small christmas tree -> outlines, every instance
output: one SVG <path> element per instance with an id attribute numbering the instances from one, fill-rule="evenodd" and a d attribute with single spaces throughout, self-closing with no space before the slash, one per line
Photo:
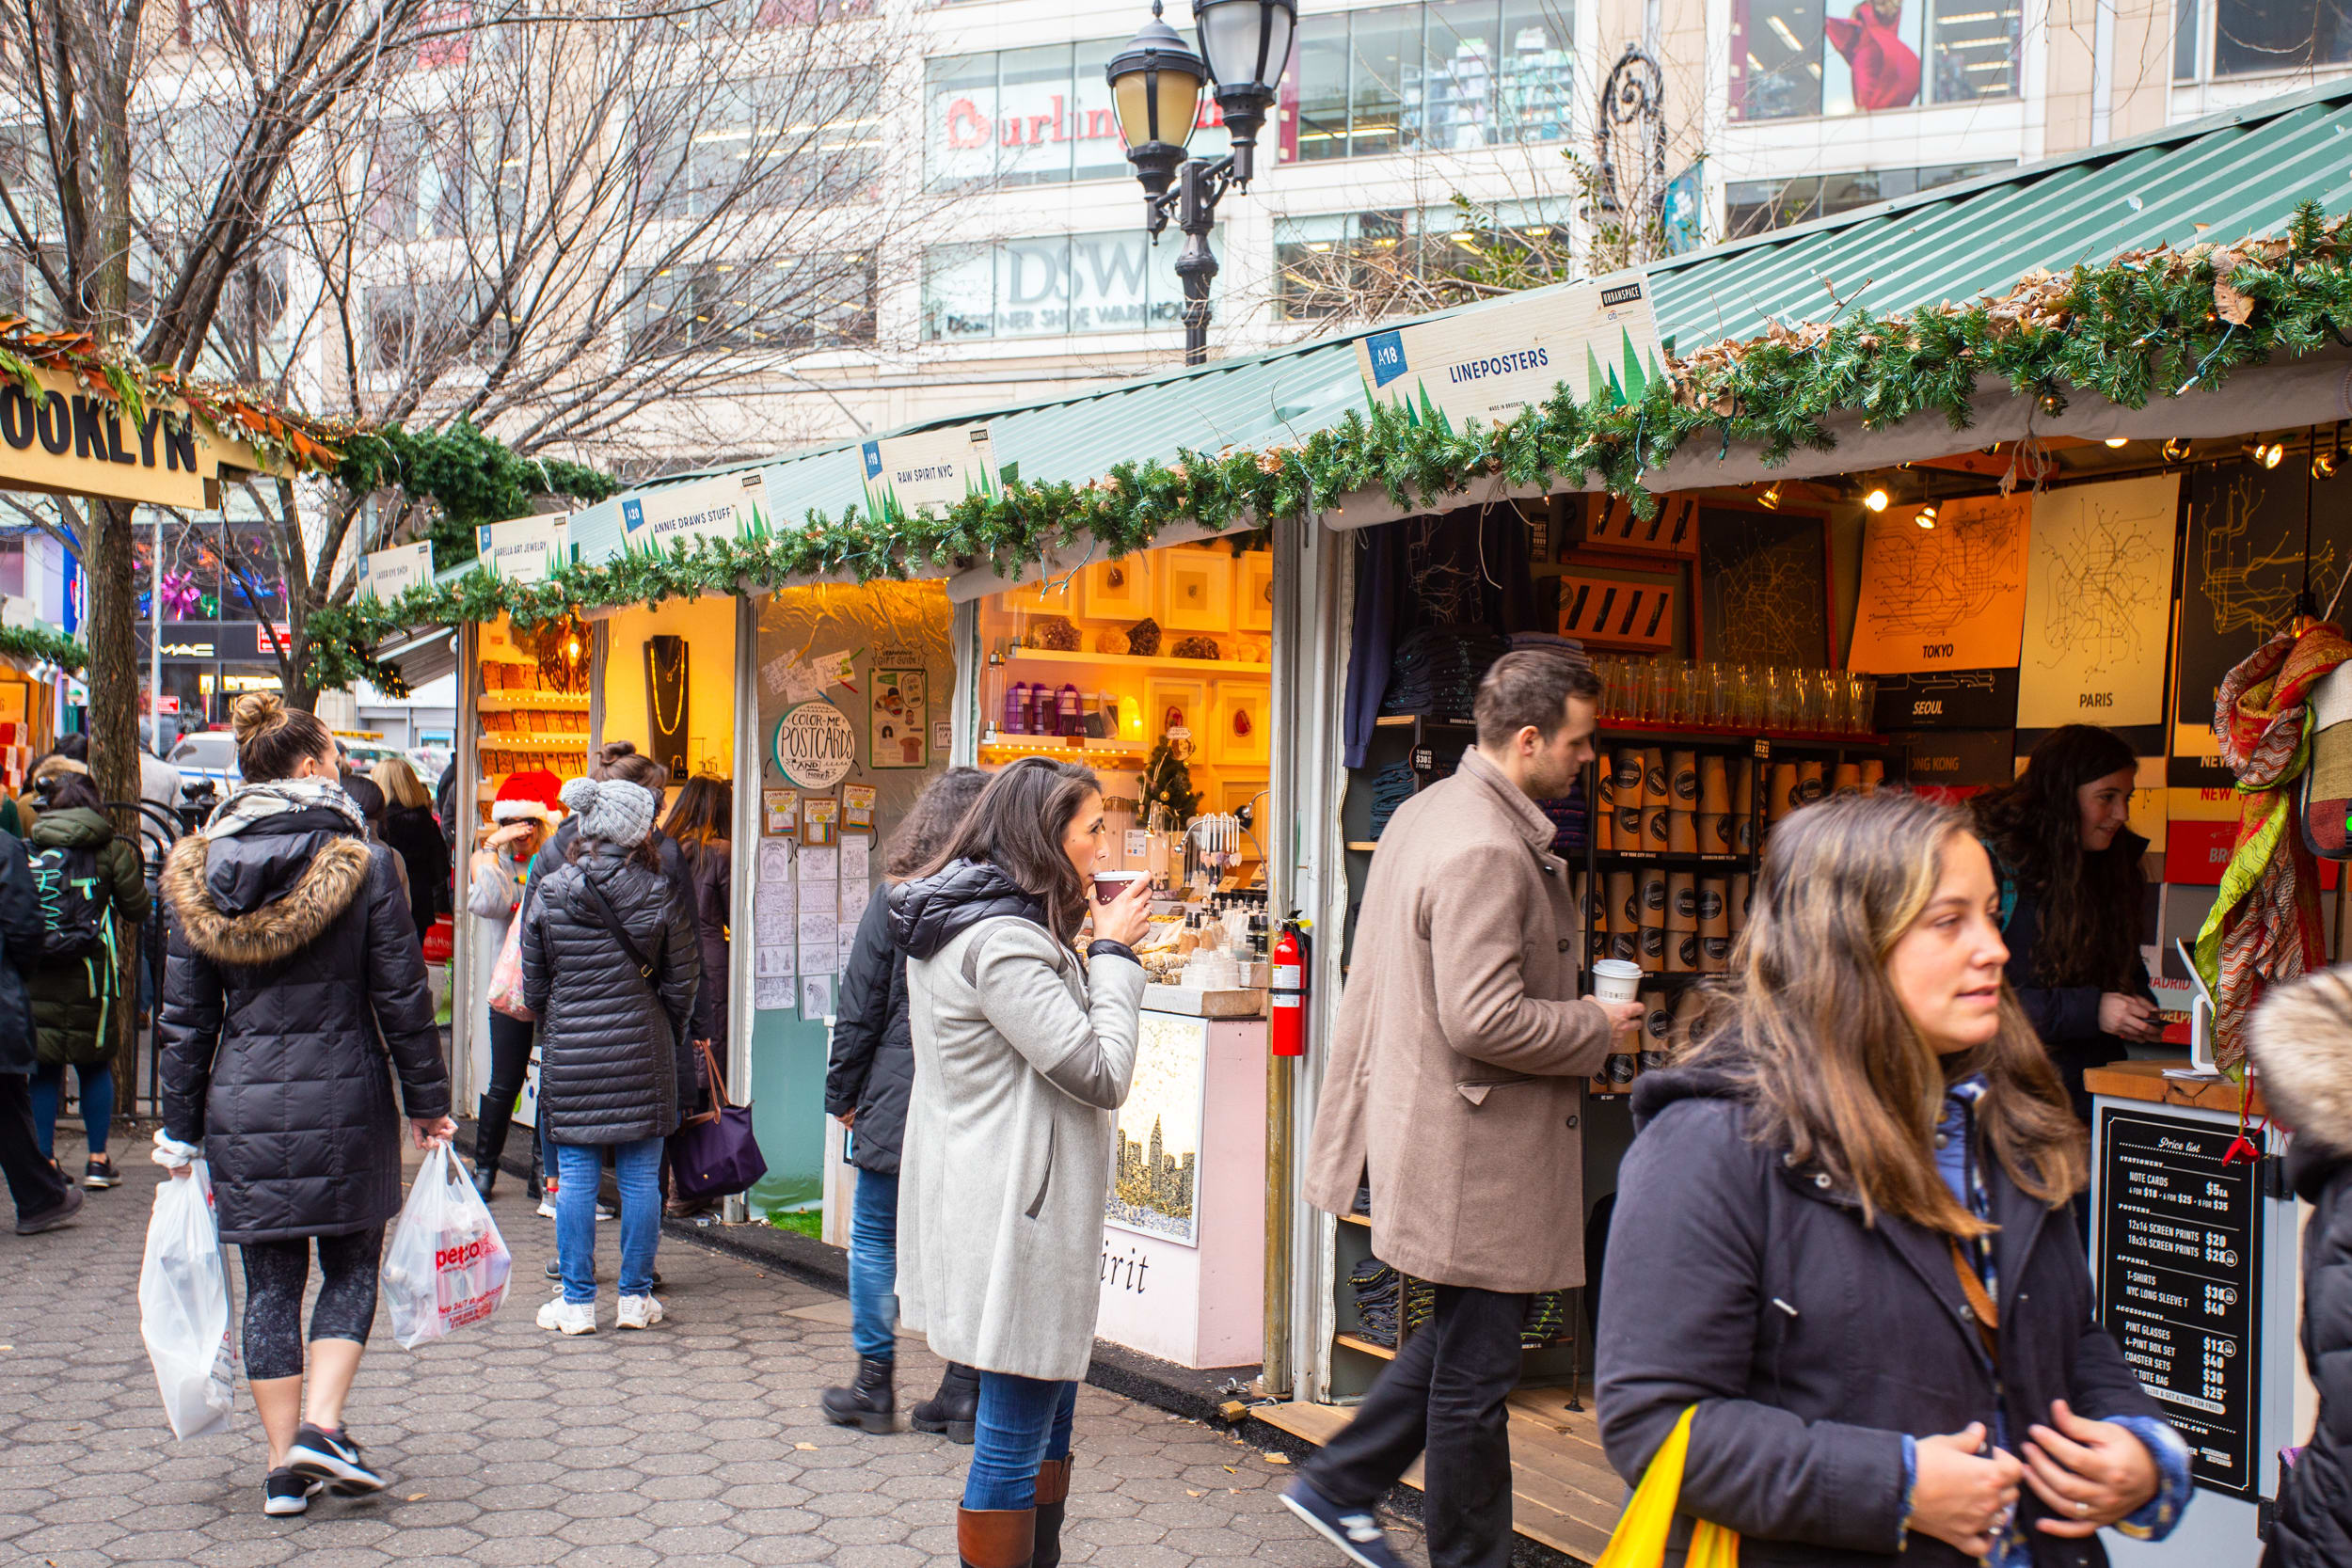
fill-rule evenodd
<path id="1" fill-rule="evenodd" d="M 1198 797 L 1186 765 L 1165 736 L 1154 746 L 1142 775 L 1141 785 L 1145 808 L 1156 805 L 1166 808 L 1179 828 L 1188 823 L 1199 811 Z"/>

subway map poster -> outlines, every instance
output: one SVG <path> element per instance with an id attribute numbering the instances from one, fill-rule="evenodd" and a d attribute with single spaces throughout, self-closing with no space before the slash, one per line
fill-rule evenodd
<path id="1" fill-rule="evenodd" d="M 2029 731 L 2086 721 L 2113 728 L 2162 724 L 2180 475 L 2169 474 L 2045 491 L 2033 499 L 2017 726 Z"/>
<path id="2" fill-rule="evenodd" d="M 2014 666 L 2018 661 L 2026 610 L 2026 563 L 2031 514 L 2029 497 L 1958 498 L 1943 502 L 1931 528 L 1918 524 L 1916 504 L 1899 504 L 1869 519 L 1866 532 L 1851 668 L 1878 674 Z"/>

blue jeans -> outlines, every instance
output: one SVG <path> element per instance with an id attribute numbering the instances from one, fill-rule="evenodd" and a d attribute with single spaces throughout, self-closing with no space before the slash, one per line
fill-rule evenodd
<path id="1" fill-rule="evenodd" d="M 555 1173 L 561 1184 L 556 1198 L 558 1252 L 565 1302 L 577 1305 L 596 1302 L 594 1268 L 596 1203 L 605 1148 L 612 1148 L 619 1190 L 620 1295 L 650 1295 L 661 1210 L 658 1173 L 665 1140 L 657 1136 L 613 1145 L 548 1145 L 556 1159 Z"/>
<path id="2" fill-rule="evenodd" d="M 981 1370 L 975 1447 L 968 1470 L 962 1506 L 971 1511 L 1022 1510 L 1034 1507 L 1037 1472 L 1043 1462 L 1070 1456 L 1077 1385 L 1071 1381 L 1046 1381 Z"/>
<path id="3" fill-rule="evenodd" d="M 896 1173 L 885 1175 L 859 1169 L 852 1209 L 849 1274 L 854 1349 L 863 1359 L 895 1361 L 895 1327 L 898 1307 L 895 1291 L 897 1212 L 898 1179 Z"/>
<path id="4" fill-rule="evenodd" d="M 81 1111 L 87 1129 L 88 1152 L 94 1158 L 105 1155 L 116 1094 L 111 1061 L 77 1066 Z M 31 1079 L 31 1100 L 39 1148 L 43 1158 L 53 1158 L 55 1128 L 62 1103 L 65 1067 L 59 1063 L 38 1063 Z"/>

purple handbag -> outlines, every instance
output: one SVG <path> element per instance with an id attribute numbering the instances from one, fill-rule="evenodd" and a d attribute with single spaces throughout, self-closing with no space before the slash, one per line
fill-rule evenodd
<path id="1" fill-rule="evenodd" d="M 766 1174 L 767 1165 L 754 1134 L 752 1107 L 728 1104 L 723 1075 L 707 1041 L 695 1042 L 711 1088 L 710 1109 L 689 1116 L 668 1141 L 673 1188 L 679 1196 L 695 1200 L 710 1200 L 745 1191 Z"/>

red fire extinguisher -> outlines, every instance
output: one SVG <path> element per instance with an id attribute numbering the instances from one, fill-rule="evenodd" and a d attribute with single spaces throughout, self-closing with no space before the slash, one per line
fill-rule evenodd
<path id="1" fill-rule="evenodd" d="M 1270 951 L 1271 1054 L 1279 1057 L 1302 1057 L 1305 1052 L 1308 998 L 1309 923 L 1292 919 L 1283 921 Z"/>

